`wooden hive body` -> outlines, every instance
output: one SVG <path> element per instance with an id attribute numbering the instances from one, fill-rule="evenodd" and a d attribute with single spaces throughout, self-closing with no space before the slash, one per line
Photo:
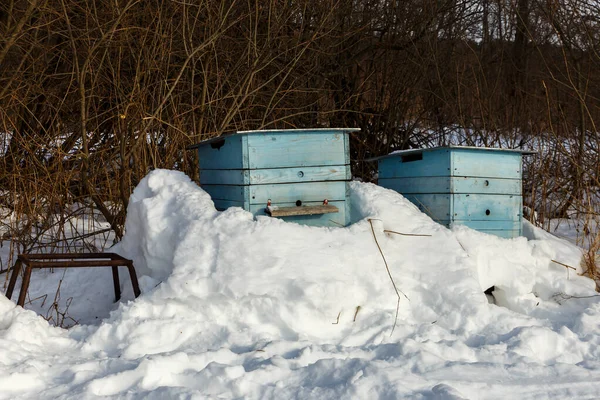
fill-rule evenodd
<path id="1" fill-rule="evenodd" d="M 347 226 L 350 220 L 350 205 L 348 199 L 348 183 L 351 178 L 349 154 L 349 133 L 357 129 L 299 129 L 295 130 L 279 130 L 245 131 L 208 140 L 195 145 L 198 153 L 201 187 L 210 194 L 217 209 L 223 210 L 233 206 L 241 207 L 255 215 L 266 215 L 267 202 L 271 200 L 273 209 L 289 210 L 301 213 L 310 209 L 316 210 L 326 198 L 330 209 L 337 208 L 336 212 L 321 213 L 308 215 L 289 215 L 280 217 L 287 221 L 316 226 Z"/>
<path id="2" fill-rule="evenodd" d="M 516 237 L 522 235 L 522 155 L 532 153 L 515 150 L 508 150 L 468 147 L 442 147 L 438 148 L 402 151 L 378 158 L 378 182 L 380 186 L 395 190 L 403 195 L 436 221 L 449 227 L 456 225 L 464 225 L 479 231 L 507 238 Z"/>

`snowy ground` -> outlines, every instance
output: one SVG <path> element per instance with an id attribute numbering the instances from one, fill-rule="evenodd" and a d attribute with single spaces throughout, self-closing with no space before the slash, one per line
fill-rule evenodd
<path id="1" fill-rule="evenodd" d="M 134 302 L 129 281 L 123 280 L 124 300 L 113 306 L 110 271 L 34 272 L 30 299 L 40 295 L 45 286 L 62 279 L 61 296 L 73 298 L 68 314 L 81 323 L 68 330 L 52 327 L 32 310 L 24 310 L 0 295 L 0 399 L 81 399 L 105 397 L 133 399 L 201 399 L 206 398 L 297 399 L 479 399 L 600 398 L 600 299 L 594 290 L 594 282 L 551 260 L 579 269 L 581 253 L 575 246 L 526 224 L 526 238 L 505 240 L 463 228 L 450 231 L 433 222 L 398 194 L 370 184 L 352 183 L 353 224 L 346 228 L 317 228 L 301 226 L 266 217 L 255 220 L 239 207 L 217 213 L 209 197 L 182 173 L 158 170 L 142 181 L 130 199 L 124 240 L 112 249 L 134 260 L 143 292 Z M 489 303 L 484 291 L 493 285 L 495 305 Z M 424 237 L 398 235 L 385 230 L 432 235 Z M 374 234 L 389 266 L 389 273 L 375 241 Z"/>

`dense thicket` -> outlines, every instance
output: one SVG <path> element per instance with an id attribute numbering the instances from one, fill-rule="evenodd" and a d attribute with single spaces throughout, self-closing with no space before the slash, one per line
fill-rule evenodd
<path id="1" fill-rule="evenodd" d="M 195 175 L 193 154 L 185 151 L 185 146 L 206 138 L 241 129 L 321 127 L 360 127 L 363 131 L 352 137 L 353 172 L 369 180 L 373 166 L 361 160 L 396 149 L 454 143 L 535 149 L 542 152 L 527 171 L 527 200 L 539 210 L 541 217 L 564 215 L 568 209 L 589 207 L 590 187 L 599 186 L 599 142 L 598 131 L 600 76 L 600 6 L 593 0 L 319 0 L 7 0 L 0 2 L 0 202 L 3 208 L 29 217 L 10 227 L 12 238 L 31 231 L 31 224 L 48 225 L 54 210 L 77 201 L 99 210 L 120 237 L 128 198 L 133 186 L 152 168 L 176 168 Z"/>

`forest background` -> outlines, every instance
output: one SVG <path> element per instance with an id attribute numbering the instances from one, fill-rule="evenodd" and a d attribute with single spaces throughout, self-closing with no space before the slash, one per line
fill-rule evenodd
<path id="1" fill-rule="evenodd" d="M 118 241 L 122 236 L 128 198 L 134 186 L 154 168 L 179 169 L 197 178 L 195 154 L 185 147 L 202 140 L 238 130 L 284 128 L 357 127 L 362 129 L 351 137 L 352 174 L 366 181 L 374 180 L 376 166 L 364 159 L 401 149 L 453 144 L 515 148 L 538 151 L 538 156 L 526 159 L 524 192 L 526 205 L 537 212 L 528 214 L 537 224 L 551 229 L 550 220 L 576 220 L 580 243 L 588 249 L 591 261 L 600 247 L 598 216 L 600 164 L 600 138 L 596 124 L 600 115 L 600 3 L 590 0 L 320 0 L 5 0 L 0 3 L 0 232 L 17 253 L 52 248 L 74 251 L 73 244 L 102 233 Z M 72 218 L 89 214 L 107 222 L 103 233 L 78 226 L 65 227 Z"/>

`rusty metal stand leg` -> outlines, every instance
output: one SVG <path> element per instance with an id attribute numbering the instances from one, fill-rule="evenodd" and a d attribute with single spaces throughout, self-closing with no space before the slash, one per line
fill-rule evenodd
<path id="1" fill-rule="evenodd" d="M 115 302 L 119 301 L 121 297 L 120 287 L 119 278 L 118 267 L 116 266 L 112 266 L 113 283 L 114 287 L 115 297 Z"/>
<path id="2" fill-rule="evenodd" d="M 137 277 L 134 267 L 132 263 L 128 263 L 127 267 L 129 272 L 134 292 L 136 298 L 141 294 Z"/>
<path id="3" fill-rule="evenodd" d="M 9 284 L 6 293 L 6 298 L 11 299 L 17 279 L 21 269 L 22 265 L 22 261 L 18 258 L 13 268 L 12 274 L 10 278 Z"/>
<path id="4" fill-rule="evenodd" d="M 32 267 L 31 265 L 27 265 L 25 271 L 18 300 L 17 305 L 23 307 L 25 302 L 26 296 L 30 281 L 32 271 Z"/>

